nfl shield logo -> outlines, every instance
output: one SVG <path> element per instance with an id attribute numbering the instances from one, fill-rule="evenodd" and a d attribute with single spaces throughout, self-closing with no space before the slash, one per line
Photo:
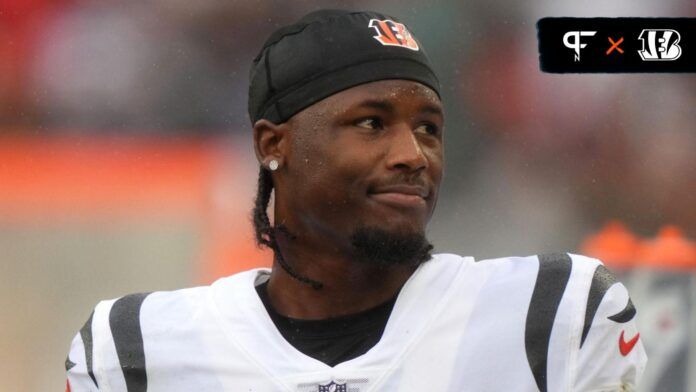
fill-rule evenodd
<path id="1" fill-rule="evenodd" d="M 346 383 L 340 384 L 338 384 L 333 381 L 328 384 L 324 385 L 319 385 L 319 387 L 318 392 L 347 392 L 347 388 Z"/>

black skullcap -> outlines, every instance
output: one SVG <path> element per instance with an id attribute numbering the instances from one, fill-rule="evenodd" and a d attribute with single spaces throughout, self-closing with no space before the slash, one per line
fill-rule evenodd
<path id="1" fill-rule="evenodd" d="M 360 84 L 387 79 L 404 79 L 419 82 L 431 88 L 439 95 L 439 82 L 423 49 L 406 28 L 394 18 L 373 12 L 354 12 L 335 10 L 322 10 L 308 14 L 296 23 L 279 29 L 272 33 L 253 62 L 250 79 L 248 110 L 252 124 L 263 118 L 278 124 L 284 122 L 301 110 L 335 93 Z"/>

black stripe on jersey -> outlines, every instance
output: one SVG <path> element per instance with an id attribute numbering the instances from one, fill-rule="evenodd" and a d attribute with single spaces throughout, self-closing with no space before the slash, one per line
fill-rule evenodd
<path id="1" fill-rule="evenodd" d="M 570 276 L 573 262 L 568 254 L 546 254 L 538 256 L 539 262 L 539 268 L 527 315 L 525 331 L 525 346 L 527 358 L 538 388 L 542 392 L 547 392 L 547 364 L 550 339 L 555 317 Z"/>
<path id="2" fill-rule="evenodd" d="M 68 371 L 71 369 L 75 366 L 76 366 L 76 363 L 72 362 L 69 357 L 66 358 L 65 365 L 66 371 Z"/>
<path id="3" fill-rule="evenodd" d="M 96 386 L 98 387 L 98 384 L 93 372 L 93 348 L 92 327 L 92 323 L 94 312 L 92 312 L 88 319 L 79 332 L 82 340 L 85 352 L 85 356 L 86 366 L 88 374 Z"/>
<path id="4" fill-rule="evenodd" d="M 143 338 L 140 323 L 140 310 L 143 302 L 149 293 L 139 293 L 125 296 L 116 301 L 112 306 L 109 317 L 110 326 L 116 350 L 124 376 L 128 392 L 145 392 L 147 388 L 147 380 Z"/>
<path id="5" fill-rule="evenodd" d="M 633 319 L 636 314 L 636 310 L 630 298 L 629 297 L 626 307 L 620 312 L 608 317 L 608 319 L 618 323 L 625 323 Z"/>
<path id="6" fill-rule="evenodd" d="M 617 283 L 616 279 L 612 273 L 602 265 L 598 265 L 594 273 L 589 292 L 580 346 L 581 349 L 592 325 L 592 322 L 599 306 L 603 298 L 610 287 Z"/>

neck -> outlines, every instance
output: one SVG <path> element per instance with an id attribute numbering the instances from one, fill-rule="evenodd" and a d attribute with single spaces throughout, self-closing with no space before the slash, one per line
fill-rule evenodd
<path id="1" fill-rule="evenodd" d="M 346 252 L 320 242 L 312 244 L 304 243 L 302 239 L 287 240 L 278 238 L 278 242 L 284 259 L 298 274 L 322 283 L 322 287 L 317 289 L 290 276 L 276 260 L 268 286 L 268 293 L 272 304 L 277 312 L 289 317 L 301 319 L 323 319 L 356 313 L 369 309 L 387 301 L 395 296 L 418 266 L 411 265 L 376 266 L 358 262 Z"/>

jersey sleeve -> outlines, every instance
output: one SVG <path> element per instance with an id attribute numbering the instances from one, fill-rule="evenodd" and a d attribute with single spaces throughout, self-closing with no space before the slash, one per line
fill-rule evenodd
<path id="1" fill-rule="evenodd" d="M 624 285 L 616 281 L 613 275 L 602 265 L 598 265 L 595 271 L 589 292 L 584 320 L 580 337 L 580 346 L 577 359 L 573 390 L 582 391 L 633 391 L 639 383 L 647 362 L 647 358 L 635 320 L 636 310 Z"/>
<path id="2" fill-rule="evenodd" d="M 99 391 L 98 385 L 92 369 L 92 314 L 85 324 L 72 340 L 71 346 L 65 363 L 67 380 L 66 385 L 66 391 L 71 392 L 86 392 Z"/>
<path id="3" fill-rule="evenodd" d="M 116 299 L 101 301 L 95 306 L 94 310 L 85 324 L 74 338 L 66 362 L 67 384 L 70 392 L 101 391 L 120 391 L 145 390 L 147 384 L 144 355 L 144 345 L 140 323 L 140 308 L 147 293 L 127 295 Z"/>

